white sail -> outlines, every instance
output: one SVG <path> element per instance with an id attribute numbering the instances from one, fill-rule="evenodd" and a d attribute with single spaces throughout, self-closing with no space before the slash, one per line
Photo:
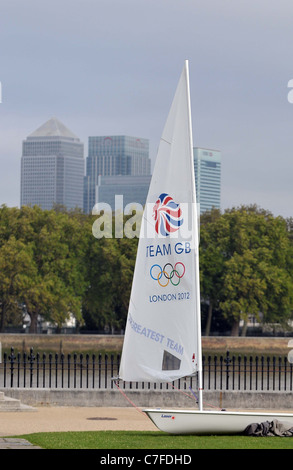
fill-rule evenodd
<path id="1" fill-rule="evenodd" d="M 167 120 L 161 139 L 143 217 L 128 313 L 119 377 L 126 381 L 168 382 L 193 373 L 201 368 L 199 276 L 198 267 L 198 232 L 194 174 L 189 88 L 188 62 L 186 61 Z"/>

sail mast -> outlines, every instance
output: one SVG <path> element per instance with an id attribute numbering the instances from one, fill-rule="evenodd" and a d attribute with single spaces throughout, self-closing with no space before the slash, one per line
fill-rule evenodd
<path id="1" fill-rule="evenodd" d="M 197 348 L 198 390 L 198 400 L 199 410 L 203 410 L 202 389 L 202 353 L 201 330 L 201 322 L 200 289 L 199 264 L 199 245 L 198 222 L 199 215 L 197 209 L 194 171 L 192 172 L 193 188 L 194 188 L 193 197 L 194 225 L 195 223 L 194 232 L 194 245 L 195 261 L 196 299 L 195 313 L 196 319 L 196 330 L 195 334 L 197 335 Z M 188 111 L 189 119 L 190 152 L 191 162 L 192 168 L 194 168 L 193 147 L 192 128 L 190 95 L 189 72 L 189 64 L 187 59 L 185 62 L 186 74 Z"/>

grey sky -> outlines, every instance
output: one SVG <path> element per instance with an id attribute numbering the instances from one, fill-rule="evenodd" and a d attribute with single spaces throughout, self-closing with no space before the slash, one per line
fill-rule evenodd
<path id="1" fill-rule="evenodd" d="M 20 162 L 23 139 L 51 117 L 56 116 L 84 142 L 86 158 L 88 135 L 120 134 L 133 135 L 150 139 L 151 156 L 154 161 L 159 140 L 185 59 L 189 59 L 192 108 L 195 146 L 220 149 L 222 153 L 222 209 L 243 204 L 255 203 L 277 215 L 293 216 L 293 131 L 293 105 L 288 102 L 288 82 L 293 76 L 293 32 L 292 28 L 293 6 L 292 0 L 236 0 L 49 0 L 2 0 L 0 8 L 0 80 L 2 84 L 2 102 L 0 106 L 0 204 L 19 205 L 20 193 Z"/>

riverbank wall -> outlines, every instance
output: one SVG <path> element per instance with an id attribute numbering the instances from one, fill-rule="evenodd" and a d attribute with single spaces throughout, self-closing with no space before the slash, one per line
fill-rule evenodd
<path id="1" fill-rule="evenodd" d="M 35 351 L 70 354 L 75 352 L 77 353 L 90 352 L 94 353 L 107 352 L 121 353 L 122 350 L 124 335 L 110 335 L 58 334 L 24 334 L 0 333 L 0 342 L 3 350 L 8 350 L 12 347 L 21 352 L 29 352 L 31 347 Z M 287 355 L 290 350 L 293 346 L 289 347 L 290 337 L 242 337 L 210 336 L 208 337 L 202 336 L 202 345 L 203 353 L 214 354 L 225 354 L 228 350 L 231 354 L 282 355 Z"/>
<path id="2" fill-rule="evenodd" d="M 189 391 L 185 393 L 174 390 L 155 391 L 151 390 L 126 390 L 121 391 L 117 389 L 93 390 L 80 390 L 70 389 L 66 390 L 54 389 L 22 388 L 1 388 L 0 390 L 8 397 L 20 400 L 23 403 L 34 407 L 51 406 L 84 407 L 128 407 L 133 406 L 141 408 L 145 407 L 160 408 L 192 408 L 197 409 L 196 399 Z M 255 409 L 262 410 L 290 410 L 293 412 L 293 392 L 275 391 L 270 392 L 262 391 L 210 391 L 208 390 L 203 392 L 204 402 L 204 409 L 220 409 L 235 410 L 233 409 L 251 410 Z"/>

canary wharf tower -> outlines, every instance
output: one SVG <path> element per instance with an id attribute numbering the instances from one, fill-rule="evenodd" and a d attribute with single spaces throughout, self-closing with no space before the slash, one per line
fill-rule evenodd
<path id="1" fill-rule="evenodd" d="M 204 211 L 209 211 L 213 208 L 220 209 L 221 201 L 221 152 L 218 150 L 214 150 L 203 148 L 196 148 L 193 149 L 194 157 L 194 164 L 196 188 L 197 201 L 200 205 L 200 211 L 201 215 Z"/>
<path id="2" fill-rule="evenodd" d="M 84 166 L 83 145 L 77 137 L 62 123 L 56 118 L 52 118 L 31 134 L 27 138 L 23 143 L 23 148 L 21 162 L 21 205 L 37 205 L 45 210 L 49 210 L 56 204 L 60 204 L 64 206 L 68 209 L 83 208 L 83 192 Z"/>
<path id="3" fill-rule="evenodd" d="M 131 136 L 93 136 L 89 137 L 88 149 L 89 153 L 86 162 L 85 192 L 84 197 L 84 212 L 91 213 L 93 207 L 97 201 L 97 191 L 100 192 L 98 186 L 100 181 L 102 186 L 106 184 L 108 193 L 111 185 L 114 196 L 116 183 L 116 191 L 122 190 L 121 184 L 127 185 L 129 190 L 134 181 L 131 177 L 140 177 L 150 175 L 150 170 L 151 164 L 149 156 L 149 143 L 148 139 L 139 138 Z M 149 181 L 138 178 L 136 184 L 148 185 Z M 111 184 L 106 183 L 108 177 L 112 178 L 107 182 Z M 139 202 L 138 200 L 132 198 L 132 201 Z M 133 197 L 137 197 L 133 191 Z M 99 188 L 103 193 L 103 188 Z M 118 177 L 115 182 L 116 175 Z"/>

